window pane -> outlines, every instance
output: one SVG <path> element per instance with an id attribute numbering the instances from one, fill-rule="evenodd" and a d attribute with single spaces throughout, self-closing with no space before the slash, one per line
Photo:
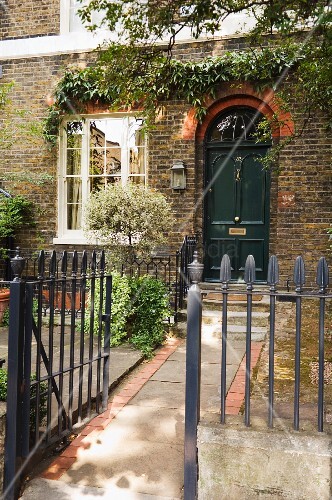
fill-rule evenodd
<path id="1" fill-rule="evenodd" d="M 69 27 L 69 31 L 84 31 L 85 28 L 79 16 L 77 11 L 84 5 L 88 3 L 88 0 L 82 2 L 78 0 L 70 0 L 70 6 Z M 99 24 L 102 20 L 105 15 L 105 11 L 97 12 L 99 11 L 93 11 L 91 17 L 92 23 Z"/>
<path id="2" fill-rule="evenodd" d="M 82 199 L 81 180 L 76 178 L 68 178 L 67 181 L 67 229 L 79 229 L 81 226 L 81 215 Z"/>
<path id="3" fill-rule="evenodd" d="M 133 182 L 137 184 L 144 184 L 145 182 L 145 176 L 130 176 L 130 178 L 129 178 L 131 182 Z"/>
<path id="4" fill-rule="evenodd" d="M 91 122 L 90 127 L 90 146 L 93 148 L 103 148 L 105 145 L 105 134 L 101 128 L 101 120 L 97 120 L 99 121 L 95 121 Z M 98 127 L 99 124 L 99 129 Z"/>
<path id="5" fill-rule="evenodd" d="M 78 121 L 76 122 L 68 122 L 67 125 L 66 129 L 67 133 L 67 148 L 81 148 L 82 146 L 82 138 L 83 126 L 82 122 Z"/>
<path id="6" fill-rule="evenodd" d="M 263 117 L 260 113 L 252 109 L 237 108 L 237 109 L 228 111 L 220 116 L 215 122 L 209 134 L 208 141 L 235 141 L 239 139 L 249 141 L 256 141 L 258 126 Z"/>
<path id="7" fill-rule="evenodd" d="M 91 177 L 90 180 L 90 190 L 93 191 L 97 191 L 107 186 L 107 184 L 113 183 L 121 181 L 121 176 L 108 176 L 106 177 Z"/>
<path id="8" fill-rule="evenodd" d="M 117 148 L 111 148 L 113 149 L 108 149 L 106 152 L 106 174 L 114 174 L 121 173 L 121 149 Z"/>
<path id="9" fill-rule="evenodd" d="M 123 133 L 123 129 L 122 125 L 123 119 L 111 119 L 97 120 L 91 121 L 90 128 L 90 134 L 93 139 L 97 143 L 92 146 L 105 147 L 112 147 L 121 146 L 122 139 Z"/>
<path id="10" fill-rule="evenodd" d="M 81 150 L 68 150 L 67 153 L 67 167 L 66 171 L 67 175 L 80 175 L 81 171 Z"/>
<path id="11" fill-rule="evenodd" d="M 144 174 L 145 172 L 145 151 L 143 147 L 138 147 L 140 148 L 131 149 L 130 152 L 130 158 L 129 173 L 132 174 Z"/>
<path id="12" fill-rule="evenodd" d="M 92 175 L 103 175 L 104 173 L 104 150 L 92 149 L 90 152 L 90 165 L 89 174 Z"/>

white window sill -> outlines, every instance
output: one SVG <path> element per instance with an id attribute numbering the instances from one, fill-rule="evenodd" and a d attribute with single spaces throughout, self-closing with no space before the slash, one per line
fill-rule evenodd
<path id="1" fill-rule="evenodd" d="M 53 238 L 53 244 L 58 245 L 84 245 L 95 246 L 98 244 L 96 243 L 92 243 L 87 241 L 87 240 L 84 236 L 68 235 L 64 235 L 66 236 L 57 237 Z"/>

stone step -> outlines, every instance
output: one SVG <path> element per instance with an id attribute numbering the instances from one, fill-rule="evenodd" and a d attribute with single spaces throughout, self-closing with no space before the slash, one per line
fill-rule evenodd
<path id="1" fill-rule="evenodd" d="M 234 340 L 245 340 L 246 336 L 246 326 L 240 325 L 227 325 L 227 338 Z M 202 324 L 202 338 L 208 337 L 209 338 L 213 337 L 214 338 L 221 339 L 221 325 L 206 325 Z M 251 341 L 261 341 L 265 339 L 267 332 L 267 327 L 262 327 L 252 326 L 251 331 Z"/>
<path id="2" fill-rule="evenodd" d="M 228 302 L 227 307 L 228 311 L 241 311 L 245 312 L 247 309 L 247 302 Z M 203 301 L 203 310 L 213 310 L 222 311 L 222 303 L 218 302 L 207 302 Z M 269 304 L 263 302 L 253 303 L 252 310 L 256 312 L 269 312 Z"/>
<path id="3" fill-rule="evenodd" d="M 247 297 L 245 293 L 238 294 L 230 293 L 227 298 L 227 306 L 229 310 L 246 310 L 247 306 Z M 202 294 L 203 301 L 202 301 L 204 309 L 222 309 L 223 299 L 222 293 L 210 293 L 204 294 Z M 252 304 L 253 308 L 257 311 L 264 311 L 269 309 L 270 300 L 269 297 L 262 294 L 254 294 L 252 297 Z"/>
<path id="4" fill-rule="evenodd" d="M 215 324 L 222 323 L 222 311 L 210 310 L 203 310 L 202 318 L 203 324 Z M 228 311 L 227 318 L 228 324 L 241 325 L 246 325 L 247 317 L 247 311 Z M 269 317 L 269 312 L 252 312 L 252 325 L 257 326 L 265 327 L 268 325 Z"/>

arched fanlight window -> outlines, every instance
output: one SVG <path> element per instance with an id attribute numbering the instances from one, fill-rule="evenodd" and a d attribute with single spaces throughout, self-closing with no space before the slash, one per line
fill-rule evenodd
<path id="1" fill-rule="evenodd" d="M 259 136 L 258 131 L 258 125 L 263 119 L 263 115 L 256 110 L 249 108 L 233 108 L 221 114 L 214 122 L 208 134 L 208 142 L 234 142 L 238 140 L 244 141 L 248 141 L 253 143 L 257 142 Z"/>

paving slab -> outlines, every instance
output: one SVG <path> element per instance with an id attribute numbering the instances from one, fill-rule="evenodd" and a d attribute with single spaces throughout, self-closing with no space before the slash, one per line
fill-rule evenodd
<path id="1" fill-rule="evenodd" d="M 150 381 L 171 382 L 185 382 L 185 370 L 186 372 L 185 360 L 181 362 L 177 360 L 169 360 L 163 364 L 155 374 L 151 377 Z"/>
<path id="2" fill-rule="evenodd" d="M 170 409 L 164 408 L 144 407 L 131 404 L 127 404 L 121 411 L 108 427 L 103 431 L 103 435 L 108 436 L 119 436 L 129 442 L 132 440 L 141 440 L 146 439 L 147 441 L 163 443 L 184 443 L 184 409 Z"/>
<path id="3" fill-rule="evenodd" d="M 185 401 L 185 382 L 179 382 L 155 381 L 149 380 L 135 397 L 131 400 L 131 404 L 142 406 L 147 406 L 159 408 L 177 408 L 184 409 Z"/>
<path id="4" fill-rule="evenodd" d="M 129 492 L 142 493 L 147 493 L 151 495 L 164 495 L 179 498 L 181 494 L 183 479 L 183 444 L 169 444 L 139 440 L 124 441 L 119 438 L 107 440 L 103 434 L 90 448 L 79 454 L 76 461 L 68 471 L 61 477 L 61 481 L 78 484 L 82 486 L 90 486 L 106 488 L 113 485 Z"/>
<path id="5" fill-rule="evenodd" d="M 83 486 L 75 484 L 69 484 L 62 481 L 54 481 L 41 478 L 37 478 L 32 482 L 30 483 L 24 493 L 24 498 L 27 500 L 46 499 L 59 500 L 96 500 L 97 498 L 108 500 L 112 499 L 117 500 L 177 500 L 177 497 L 144 494 L 144 493 L 131 492 L 120 487 L 110 485 L 106 488 L 100 488 L 88 486 Z"/>

